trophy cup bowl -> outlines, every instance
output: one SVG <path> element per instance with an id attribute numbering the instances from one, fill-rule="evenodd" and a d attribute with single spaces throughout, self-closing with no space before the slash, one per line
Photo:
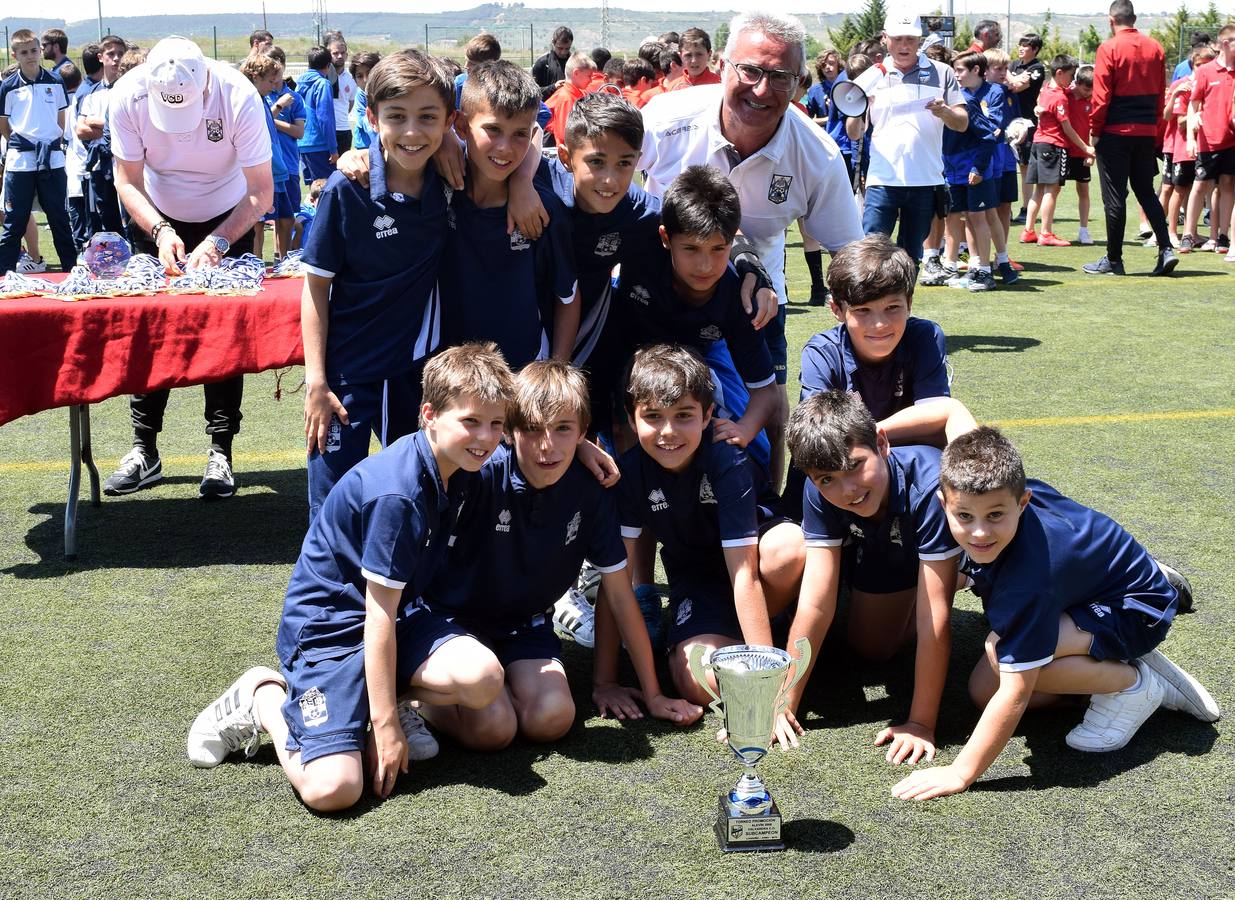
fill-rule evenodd
<path id="1" fill-rule="evenodd" d="M 692 676 L 713 697 L 712 710 L 723 717 L 730 748 L 745 770 L 733 789 L 720 795 L 716 832 L 719 844 L 725 852 L 783 849 L 780 814 L 775 802 L 757 774 L 755 766 L 768 753 L 777 716 L 786 708 L 788 692 L 800 679 L 809 666 L 811 652 L 807 638 L 801 638 L 794 644 L 799 658 L 796 662 L 787 651 L 772 647 L 753 645 L 733 645 L 717 649 L 706 663 L 702 660 L 707 648 L 701 645 L 692 645 L 688 660 Z M 708 681 L 708 671 L 715 675 L 718 690 L 713 691 Z M 789 672 L 791 666 L 795 669 L 790 679 Z"/>

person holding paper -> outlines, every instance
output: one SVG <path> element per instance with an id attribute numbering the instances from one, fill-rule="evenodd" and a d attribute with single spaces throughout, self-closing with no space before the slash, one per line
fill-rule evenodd
<path id="1" fill-rule="evenodd" d="M 896 241 L 918 263 L 938 205 L 947 203 L 943 176 L 942 143 L 944 127 L 963 133 L 969 124 L 962 91 L 950 66 L 928 59 L 920 50 L 922 28 L 919 17 L 912 12 L 892 10 L 886 18 L 883 40 L 888 52 L 881 64 L 872 66 L 855 80 L 871 99 L 866 115 L 847 119 L 846 132 L 853 141 L 862 138 L 869 128 L 870 163 L 862 224 L 865 234 L 882 233 L 891 236 L 897 220 L 901 222 Z"/>

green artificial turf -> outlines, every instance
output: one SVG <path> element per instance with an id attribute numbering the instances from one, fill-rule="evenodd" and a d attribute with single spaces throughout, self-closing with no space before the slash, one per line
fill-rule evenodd
<path id="1" fill-rule="evenodd" d="M 0 897 L 615 896 L 1229 897 L 1235 894 L 1232 740 L 1224 721 L 1212 727 L 1175 713 L 1156 713 L 1125 751 L 1109 755 L 1076 754 L 1062 743 L 1080 711 L 1031 715 L 985 777 L 967 794 L 917 806 L 892 799 L 888 789 L 900 776 L 870 744 L 876 730 L 907 712 L 912 682 L 911 653 L 883 666 L 861 665 L 829 640 L 804 704 L 804 749 L 770 756 L 760 769 L 786 819 L 786 853 L 723 856 L 711 834 L 717 792 L 734 782 L 740 767 L 714 739 L 715 720 L 685 731 L 650 721 L 620 724 L 595 718 L 589 699 L 590 654 L 569 643 L 564 653 L 580 712 L 574 730 L 552 748 L 518 744 L 499 754 L 478 756 L 446 743 L 439 759 L 415 765 L 392 798 L 334 818 L 311 815 L 294 798 L 267 743 L 255 758 L 200 772 L 188 765 L 183 744 L 192 717 L 246 667 L 274 663 L 273 640 L 284 590 L 306 524 L 300 394 L 274 399 L 275 374 L 248 377 L 243 431 L 236 443 L 239 494 L 212 506 L 195 498 L 204 460 L 200 388 L 174 391 L 161 444 L 168 479 L 157 489 L 80 508 L 78 561 L 62 558 L 62 519 L 67 467 L 67 411 L 49 411 L 0 428 Z M 947 336 L 957 395 L 983 420 L 1005 421 L 1032 474 L 1119 519 L 1155 553 L 1192 577 L 1198 612 L 1179 618 L 1163 648 L 1230 706 L 1235 619 L 1235 517 L 1232 268 L 1212 254 L 1186 256 L 1171 280 L 1091 278 L 1077 271 L 1102 248 L 1015 248 L 1027 268 L 1022 285 L 981 296 L 938 287 L 918 290 L 913 311 L 941 322 Z M 976 597 L 958 595 L 952 665 L 939 728 L 942 761 L 953 759 L 977 719 L 964 687 L 986 631 Z M 803 341 L 832 322 L 806 303 L 807 273 L 795 238 L 789 249 L 791 380 Z M 94 447 L 105 475 L 129 446 L 127 401 L 117 398 L 93 407 Z M 1148 271 L 1153 251 L 1128 249 L 1129 271 Z M 1066 198 L 1059 234 L 1075 235 L 1074 207 Z M 1188 411 L 1204 413 L 1193 418 L 1143 417 Z"/>

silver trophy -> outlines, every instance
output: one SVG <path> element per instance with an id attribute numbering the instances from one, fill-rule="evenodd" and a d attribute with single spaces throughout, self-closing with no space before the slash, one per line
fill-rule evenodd
<path id="1" fill-rule="evenodd" d="M 691 646 L 688 661 L 693 678 L 714 698 L 711 709 L 723 718 L 730 748 L 746 769 L 734 788 L 720 795 L 716 831 L 719 844 L 724 851 L 782 850 L 780 811 L 756 772 L 756 764 L 768 753 L 777 716 L 787 706 L 787 694 L 808 669 L 811 656 L 809 641 L 803 637 L 796 640 L 797 662 L 784 650 L 768 646 L 734 645 L 717 649 L 706 664 L 702 661 L 707 648 L 698 644 Z M 713 691 L 707 677 L 709 671 L 715 674 L 718 691 Z M 792 679 L 788 677 L 791 664 L 795 669 Z"/>

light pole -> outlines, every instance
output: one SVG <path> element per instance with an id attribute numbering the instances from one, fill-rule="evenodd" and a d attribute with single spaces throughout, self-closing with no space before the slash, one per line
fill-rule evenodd
<path id="1" fill-rule="evenodd" d="M 99 38 L 101 42 L 104 35 L 103 27 L 102 4 L 102 0 L 98 0 L 98 20 Z"/>

